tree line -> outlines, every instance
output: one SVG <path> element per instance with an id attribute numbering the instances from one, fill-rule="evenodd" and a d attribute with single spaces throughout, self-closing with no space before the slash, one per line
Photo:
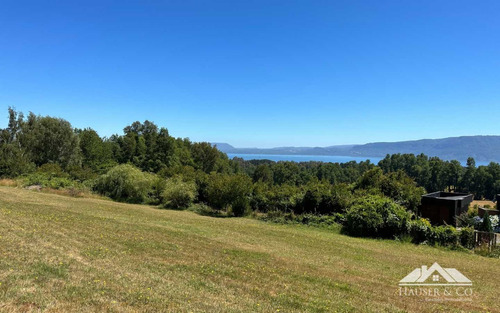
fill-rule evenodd
<path id="1" fill-rule="evenodd" d="M 36 184 L 53 188 L 86 188 L 120 201 L 160 204 L 173 207 L 186 207 L 194 203 L 205 204 L 217 211 L 230 211 L 235 215 L 242 215 L 250 211 L 268 212 L 273 211 L 291 212 L 297 214 L 311 213 L 324 215 L 343 214 L 356 198 L 368 195 L 376 195 L 386 197 L 412 211 L 420 204 L 420 196 L 426 191 L 444 190 L 473 192 L 477 198 L 493 198 L 500 190 L 500 167 L 497 163 L 476 167 L 473 158 L 469 159 L 465 168 L 457 161 L 447 161 L 423 155 L 401 154 L 388 155 L 376 165 L 368 161 L 340 163 L 306 162 L 275 162 L 268 160 L 254 160 L 246 161 L 240 158 L 231 159 L 208 142 L 193 142 L 186 138 L 171 137 L 168 130 L 149 121 L 133 123 L 123 128 L 123 133 L 103 138 L 92 128 L 74 129 L 69 122 L 59 118 L 20 113 L 9 107 L 9 125 L 0 131 L 0 177 L 21 177 L 26 184 Z"/>
<path id="2" fill-rule="evenodd" d="M 123 128 L 123 134 L 115 134 L 109 137 L 102 137 L 92 128 L 74 129 L 68 121 L 58 118 L 30 113 L 26 116 L 10 107 L 8 111 L 9 120 L 6 128 L 0 130 L 0 177 L 21 178 L 25 184 L 37 184 L 50 188 L 84 187 L 121 201 L 168 204 L 174 206 L 188 205 L 192 202 L 208 204 L 217 210 L 231 209 L 240 215 L 251 209 L 268 211 L 275 207 L 286 210 L 329 213 L 328 209 L 312 200 L 321 191 L 328 195 L 337 192 L 331 188 L 340 184 L 352 184 L 375 165 L 369 162 L 336 164 L 317 162 L 274 162 L 267 160 L 246 161 L 239 158 L 230 159 L 208 142 L 193 142 L 186 138 L 171 137 L 168 130 L 149 121 L 133 123 Z"/>
<path id="3" fill-rule="evenodd" d="M 485 199 L 494 200 L 496 195 L 500 193 L 500 164 L 492 162 L 487 165 L 476 166 L 474 158 L 469 157 L 464 167 L 460 162 L 455 160 L 448 161 L 442 160 L 437 157 L 429 157 L 423 154 L 418 155 L 408 154 L 394 154 L 388 155 L 377 164 L 383 171 L 387 173 L 403 171 L 429 192 L 445 190 L 455 192 L 465 192 L 474 194 L 476 199 Z"/>

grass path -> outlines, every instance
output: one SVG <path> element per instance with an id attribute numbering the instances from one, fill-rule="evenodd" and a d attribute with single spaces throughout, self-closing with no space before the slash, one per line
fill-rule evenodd
<path id="1" fill-rule="evenodd" d="M 486 258 L 467 253 L 389 241 L 352 238 L 323 229 L 269 224 L 246 218 L 215 218 L 200 216 L 190 212 L 163 210 L 146 206 L 125 204 L 95 199 L 73 198 L 0 186 L 0 312 L 138 312 L 425 312 L 499 312 L 500 260 Z M 428 302 L 418 297 L 400 297 L 397 282 L 414 268 L 435 263 L 456 268 L 473 281 L 474 294 L 471 301 Z"/>

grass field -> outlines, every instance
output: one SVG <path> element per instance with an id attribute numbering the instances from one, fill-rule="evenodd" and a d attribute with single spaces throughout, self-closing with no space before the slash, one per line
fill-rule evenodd
<path id="1" fill-rule="evenodd" d="M 164 210 L 146 206 L 124 204 L 98 199 L 76 198 L 0 186 L 0 311 L 5 312 L 171 312 L 434 312 L 461 312 L 480 311 L 499 312 L 500 260 L 481 257 L 473 254 L 391 241 L 352 238 L 324 229 L 270 224 L 247 218 L 216 218 L 200 216 L 191 212 Z M 471 301 L 428 302 L 419 297 L 401 297 L 398 292 L 398 281 L 415 268 L 425 264 L 429 266 L 434 262 L 456 268 L 473 281 L 474 294 Z"/>

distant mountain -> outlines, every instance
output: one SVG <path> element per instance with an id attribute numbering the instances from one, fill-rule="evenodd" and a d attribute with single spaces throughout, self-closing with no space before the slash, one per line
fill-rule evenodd
<path id="1" fill-rule="evenodd" d="M 500 136 L 463 136 L 461 137 L 453 137 L 441 139 L 426 139 L 410 141 L 394 142 L 383 142 L 371 143 L 360 145 L 344 145 L 324 147 L 282 147 L 262 149 L 260 148 L 237 148 L 225 143 L 216 143 L 217 147 L 222 151 L 226 153 L 251 154 L 266 154 L 275 155 L 279 154 L 290 155 L 320 155 L 374 157 L 383 157 L 387 154 L 404 153 L 409 153 L 418 154 L 423 153 L 429 156 L 437 156 L 448 161 L 453 159 L 464 161 L 469 157 L 473 157 L 476 161 L 483 162 L 489 162 L 491 161 L 500 162 Z"/>
<path id="2" fill-rule="evenodd" d="M 230 153 L 226 151 L 230 151 L 236 149 L 231 145 L 226 143 L 211 143 L 212 145 L 217 147 L 220 151 L 227 153 Z"/>

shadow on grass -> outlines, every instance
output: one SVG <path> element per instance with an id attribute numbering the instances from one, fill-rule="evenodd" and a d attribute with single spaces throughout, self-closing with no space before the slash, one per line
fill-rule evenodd
<path id="1" fill-rule="evenodd" d="M 220 218 L 229 218 L 234 217 L 230 212 L 219 210 L 214 209 L 211 207 L 204 204 L 200 204 L 196 203 L 198 204 L 193 204 L 187 208 L 182 208 L 169 206 L 159 205 L 155 206 L 159 209 L 178 211 L 189 211 L 197 214 L 202 216 L 206 216 Z"/>
<path id="2" fill-rule="evenodd" d="M 212 217 L 221 218 L 228 218 L 233 217 L 233 215 L 225 211 L 217 210 L 203 204 L 195 204 L 190 207 L 187 210 L 195 213 L 199 215 Z"/>

